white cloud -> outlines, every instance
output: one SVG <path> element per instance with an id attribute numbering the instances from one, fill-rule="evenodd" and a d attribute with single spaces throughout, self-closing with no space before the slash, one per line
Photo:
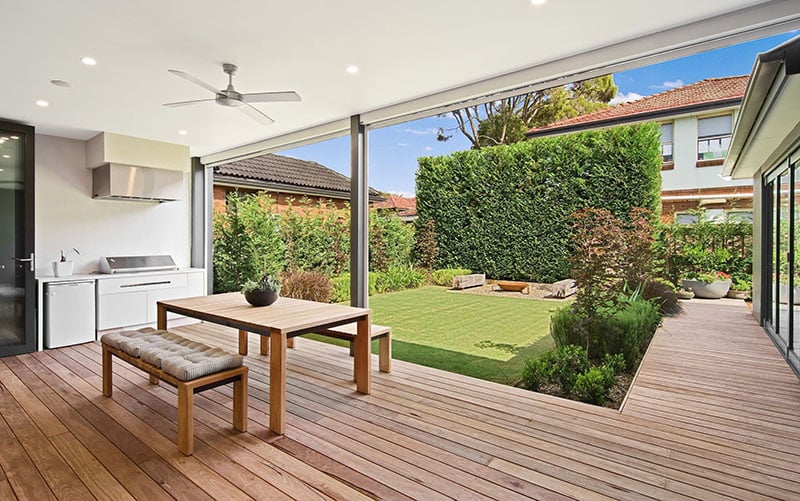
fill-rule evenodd
<path id="1" fill-rule="evenodd" d="M 433 128 L 421 129 L 405 128 L 404 132 L 419 136 L 426 135 L 437 135 L 438 129 Z"/>
<path id="2" fill-rule="evenodd" d="M 396 145 L 400 147 L 404 147 L 408 146 L 408 144 L 404 142 L 401 142 Z"/>
<path id="3" fill-rule="evenodd" d="M 649 89 L 658 90 L 666 90 L 678 88 L 683 87 L 685 83 L 680 79 L 672 81 L 665 81 L 660 85 L 651 85 Z"/>
<path id="4" fill-rule="evenodd" d="M 613 105 L 635 101 L 642 98 L 643 96 L 634 92 L 630 92 L 626 94 L 624 93 L 619 93 L 608 103 Z"/>
<path id="5" fill-rule="evenodd" d="M 427 151 L 432 151 L 433 149 L 433 148 L 429 146 L 425 146 L 424 150 L 425 149 Z"/>

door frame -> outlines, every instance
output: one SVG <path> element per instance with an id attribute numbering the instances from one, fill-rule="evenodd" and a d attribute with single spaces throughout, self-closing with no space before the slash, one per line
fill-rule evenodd
<path id="1" fill-rule="evenodd" d="M 0 130 L 21 134 L 19 138 L 24 139 L 23 150 L 24 154 L 23 163 L 23 182 L 24 188 L 23 219 L 23 255 L 15 257 L 29 257 L 35 253 L 35 127 L 7 121 L 0 120 Z M 23 330 L 24 340 L 23 344 L 4 346 L 0 347 L 0 357 L 36 351 L 38 338 L 37 327 L 37 311 L 35 271 L 35 260 L 29 265 L 24 266 L 24 321 Z"/>

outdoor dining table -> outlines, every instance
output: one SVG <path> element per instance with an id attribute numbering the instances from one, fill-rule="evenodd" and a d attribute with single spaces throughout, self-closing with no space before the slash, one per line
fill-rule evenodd
<path id="1" fill-rule="evenodd" d="M 371 391 L 370 366 L 370 309 L 280 297 L 276 302 L 269 306 L 255 307 L 248 304 L 242 293 L 229 293 L 157 302 L 157 325 L 159 329 L 167 329 L 167 314 L 170 312 L 269 337 L 270 349 L 270 393 L 269 400 L 270 408 L 269 429 L 277 434 L 284 434 L 286 415 L 286 361 L 287 339 L 305 333 L 355 322 L 358 326 L 354 344 L 354 371 L 357 392 L 368 395 Z"/>

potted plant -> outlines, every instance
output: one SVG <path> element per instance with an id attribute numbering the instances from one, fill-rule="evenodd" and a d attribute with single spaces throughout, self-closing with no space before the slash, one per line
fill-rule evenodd
<path id="1" fill-rule="evenodd" d="M 280 281 L 273 275 L 269 274 L 265 274 L 257 280 L 249 280 L 242 286 L 242 291 L 248 303 L 254 306 L 267 306 L 273 303 L 278 299 L 280 290 Z"/>
<path id="2" fill-rule="evenodd" d="M 694 297 L 694 293 L 692 290 L 688 290 L 683 288 L 680 288 L 675 291 L 676 296 L 678 299 L 687 300 L 691 299 Z"/>
<path id="3" fill-rule="evenodd" d="M 732 284 L 729 274 L 722 272 L 714 271 L 712 272 L 696 272 L 689 274 L 687 278 L 681 281 L 682 288 L 693 291 L 696 298 L 717 299 L 724 297 L 728 292 Z"/>
<path id="4" fill-rule="evenodd" d="M 730 289 L 727 294 L 727 297 L 735 299 L 746 299 L 751 296 L 751 292 L 752 284 L 749 278 L 736 277 L 733 281 Z"/>
<path id="5" fill-rule="evenodd" d="M 60 260 L 52 262 L 55 277 L 66 277 L 72 275 L 74 263 L 66 258 L 70 255 L 70 252 L 80 256 L 80 252 L 75 248 L 74 248 L 60 251 Z"/>

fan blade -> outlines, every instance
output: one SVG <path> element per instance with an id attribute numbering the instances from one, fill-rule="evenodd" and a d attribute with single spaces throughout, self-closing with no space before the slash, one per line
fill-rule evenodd
<path id="1" fill-rule="evenodd" d="M 245 102 L 243 102 L 243 106 L 237 108 L 255 120 L 264 125 L 270 124 L 275 122 L 271 118 L 256 108 Z"/>
<path id="2" fill-rule="evenodd" d="M 179 70 L 174 70 L 170 69 L 169 72 L 185 79 L 188 81 L 206 89 L 215 94 L 219 93 L 219 89 L 215 88 L 209 84 L 189 74 Z"/>
<path id="3" fill-rule="evenodd" d="M 242 94 L 242 100 L 248 103 L 273 102 L 295 102 L 301 100 L 300 96 L 294 91 L 280 91 L 278 92 L 270 92 L 254 93 Z"/>
<path id="4" fill-rule="evenodd" d="M 210 99 L 205 99 L 176 102 L 166 103 L 162 106 L 169 107 L 177 107 L 189 105 L 206 102 L 211 102 L 215 101 L 215 97 Z"/>

